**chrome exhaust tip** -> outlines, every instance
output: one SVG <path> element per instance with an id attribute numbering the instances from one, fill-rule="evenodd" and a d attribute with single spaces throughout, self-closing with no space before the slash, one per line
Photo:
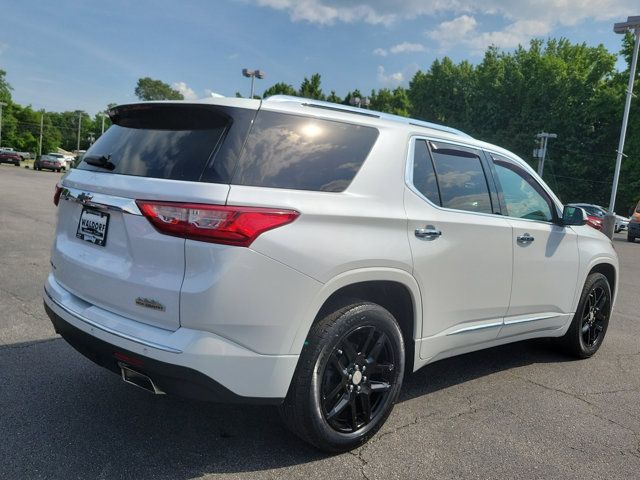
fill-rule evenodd
<path id="1" fill-rule="evenodd" d="M 157 395 L 163 395 L 166 393 L 158 388 L 150 377 L 134 370 L 130 368 L 126 365 L 118 361 L 119 368 L 120 366 L 122 380 L 126 383 L 131 384 Z"/>

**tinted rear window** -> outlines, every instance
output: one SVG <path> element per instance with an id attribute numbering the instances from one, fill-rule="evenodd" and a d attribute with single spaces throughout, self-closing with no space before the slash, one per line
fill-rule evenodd
<path id="1" fill-rule="evenodd" d="M 346 189 L 362 165 L 378 136 L 378 129 L 339 122 L 265 111 L 259 111 L 232 182 L 233 184 L 279 188 L 333 192 L 340 192 Z"/>
<path id="2" fill-rule="evenodd" d="M 198 181 L 231 121 L 227 115 L 209 106 L 185 105 L 134 105 L 117 108 L 111 115 L 114 123 L 86 153 L 78 168 L 119 174 L 168 179 Z M 111 170 L 87 164 L 85 159 L 105 157 L 113 165 Z"/>

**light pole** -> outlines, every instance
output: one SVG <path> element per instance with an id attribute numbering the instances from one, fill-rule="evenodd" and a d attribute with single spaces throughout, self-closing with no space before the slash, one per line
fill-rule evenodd
<path id="1" fill-rule="evenodd" d="M 81 130 L 82 116 L 82 112 L 78 112 L 79 116 L 78 124 L 77 141 L 77 148 L 76 152 L 79 152 L 80 148 L 80 140 Z"/>
<path id="2" fill-rule="evenodd" d="M 359 108 L 363 107 L 368 109 L 368 108 L 370 104 L 371 103 L 369 98 L 367 97 L 352 97 L 349 99 L 349 103 L 353 106 L 355 106 Z"/>
<path id="3" fill-rule="evenodd" d="M 536 135 L 536 138 L 540 140 L 540 148 L 534 150 L 534 157 L 538 158 L 538 175 L 542 178 L 543 174 L 544 164 L 546 156 L 547 147 L 547 143 L 549 138 L 553 139 L 557 139 L 557 134 L 551 133 L 543 132 Z"/>
<path id="4" fill-rule="evenodd" d="M 618 34 L 624 34 L 629 31 L 633 31 L 634 35 L 634 45 L 628 86 L 618 147 L 614 175 L 612 190 L 610 200 L 609 209 L 603 221 L 603 231 L 609 238 L 613 237 L 616 216 L 615 215 L 615 204 L 619 179 L 621 164 L 622 159 L 629 114 L 633 93 L 633 89 L 638 56 L 638 52 L 640 41 L 640 16 L 629 16 L 627 22 L 614 23 L 614 32 Z"/>
<path id="5" fill-rule="evenodd" d="M 254 70 L 246 69 L 246 68 L 242 70 L 243 77 L 244 76 L 248 78 L 251 78 L 251 89 L 250 98 L 253 99 L 254 95 L 254 79 L 256 78 L 261 79 L 265 78 L 265 72 L 261 70 Z"/>
<path id="6" fill-rule="evenodd" d="M 105 121 L 106 113 L 104 112 L 100 112 L 100 114 L 102 118 L 102 124 L 101 131 L 101 135 L 104 134 Z"/>
<path id="7" fill-rule="evenodd" d="M 2 147 L 2 108 L 3 106 L 7 106 L 7 103 L 1 102 L 0 103 L 0 147 Z"/>

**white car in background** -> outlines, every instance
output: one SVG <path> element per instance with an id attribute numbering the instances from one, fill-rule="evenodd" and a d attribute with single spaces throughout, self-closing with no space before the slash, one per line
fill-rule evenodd
<path id="1" fill-rule="evenodd" d="M 595 204 L 581 203 L 571 203 L 570 205 L 579 207 L 585 210 L 588 215 L 594 216 L 600 219 L 604 219 L 604 218 L 607 213 L 607 209 L 601 206 Z M 615 233 L 618 233 L 628 228 L 629 218 L 626 218 L 620 215 L 616 215 L 616 218 L 614 228 Z"/>
<path id="2" fill-rule="evenodd" d="M 50 157 L 55 157 L 60 159 L 63 163 L 63 168 L 64 170 L 68 170 L 71 168 L 74 158 L 72 155 L 68 155 L 57 153 L 48 153 L 47 155 Z"/>
<path id="3" fill-rule="evenodd" d="M 296 435 L 326 452 L 347 451 L 362 444 L 379 430 L 397 400 L 405 373 L 444 358 L 492 346 L 539 337 L 554 337 L 565 352 L 579 358 L 591 357 L 603 343 L 618 286 L 618 260 L 610 240 L 587 225 L 584 210 L 564 205 L 524 161 L 510 152 L 450 128 L 376 112 L 306 99 L 276 96 L 265 100 L 214 98 L 200 101 L 127 104 L 109 110 L 113 124 L 86 153 L 81 163 L 62 178 L 54 198 L 59 214 L 43 301 L 56 330 L 81 353 L 129 382 L 156 394 L 168 393 L 223 402 L 280 404 L 283 420 Z"/>

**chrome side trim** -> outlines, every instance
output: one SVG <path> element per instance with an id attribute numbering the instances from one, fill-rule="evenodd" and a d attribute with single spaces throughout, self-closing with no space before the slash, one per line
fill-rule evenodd
<path id="1" fill-rule="evenodd" d="M 142 215 L 134 199 L 126 198 L 91 192 L 69 187 L 63 185 L 60 199 L 71 201 L 95 208 L 101 210 L 108 210 L 117 211 L 140 216 Z"/>
<path id="2" fill-rule="evenodd" d="M 58 307 L 79 320 L 93 327 L 105 332 L 116 336 L 145 346 L 164 351 L 178 354 L 182 353 L 182 350 L 138 338 L 118 331 L 109 327 L 107 327 L 78 314 L 56 301 L 45 288 L 45 293 L 50 300 Z"/>
<path id="3" fill-rule="evenodd" d="M 549 314 L 545 315 L 527 318 L 511 320 L 505 320 L 504 325 L 506 326 L 538 321 L 556 317 L 561 316 L 565 316 L 569 314 Z"/>
<path id="4" fill-rule="evenodd" d="M 495 322 L 487 324 L 476 325 L 462 328 L 446 334 L 448 336 L 466 333 L 473 332 L 485 329 L 503 327 L 503 322 L 499 322 Z"/>

